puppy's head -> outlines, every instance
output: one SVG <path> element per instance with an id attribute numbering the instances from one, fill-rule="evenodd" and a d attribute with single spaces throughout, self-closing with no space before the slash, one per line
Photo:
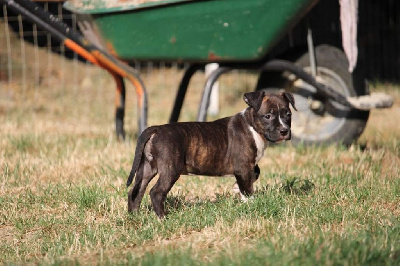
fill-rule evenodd
<path id="1" fill-rule="evenodd" d="M 250 107 L 254 109 L 252 113 L 253 115 L 253 126 L 256 131 L 264 136 L 268 141 L 277 142 L 291 139 L 291 111 L 289 105 L 290 105 L 297 111 L 294 98 L 291 93 L 283 92 L 276 94 L 267 95 L 264 91 L 248 92 L 244 94 L 244 100 Z"/>

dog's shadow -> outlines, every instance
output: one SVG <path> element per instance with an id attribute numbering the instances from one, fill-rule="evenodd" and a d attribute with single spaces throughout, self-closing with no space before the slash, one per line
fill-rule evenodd
<path id="1" fill-rule="evenodd" d="M 165 202 L 165 208 L 167 215 L 172 212 L 182 211 L 193 208 L 201 207 L 210 203 L 216 203 L 222 200 L 230 198 L 240 200 L 240 197 L 236 197 L 236 195 L 228 192 L 224 193 L 215 193 L 215 197 L 209 198 L 195 197 L 191 197 L 188 199 L 187 195 L 180 194 L 176 195 L 168 195 Z M 151 203 L 145 205 L 145 209 L 149 212 L 153 212 L 153 207 Z"/>
<path id="2" fill-rule="evenodd" d="M 167 214 L 174 210 L 180 210 L 190 208 L 201 205 L 201 203 L 197 201 L 188 201 L 185 196 L 181 195 L 168 195 L 165 202 L 165 209 L 167 213 Z M 145 208 L 148 212 L 152 212 L 153 211 L 153 207 L 151 203 L 149 202 L 150 203 L 146 204 Z"/>
<path id="3" fill-rule="evenodd" d="M 287 179 L 283 181 L 282 185 L 279 189 L 289 194 L 296 195 L 305 195 L 309 194 L 314 191 L 315 185 L 313 182 L 307 179 L 301 179 L 294 177 L 296 178 Z"/>
<path id="4" fill-rule="evenodd" d="M 188 199 L 187 195 L 180 194 L 176 195 L 169 195 L 166 199 L 165 203 L 165 207 L 167 214 L 172 212 L 176 212 L 177 210 L 182 211 L 189 209 L 203 206 L 209 203 L 216 203 L 222 200 L 230 199 L 238 202 L 242 201 L 239 193 L 225 192 L 223 193 L 216 193 L 215 197 L 211 198 L 206 198 L 196 197 Z M 282 181 L 281 185 L 277 187 L 273 186 L 266 185 L 259 188 L 255 191 L 254 196 L 257 196 L 267 194 L 277 190 L 291 195 L 306 195 L 310 194 L 314 191 L 315 185 L 313 182 L 307 179 L 291 178 Z M 152 212 L 154 210 L 150 202 L 144 207 L 148 212 Z"/>

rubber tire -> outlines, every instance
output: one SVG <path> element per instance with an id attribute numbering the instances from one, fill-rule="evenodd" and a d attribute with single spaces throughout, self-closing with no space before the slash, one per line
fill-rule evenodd
<path id="1" fill-rule="evenodd" d="M 346 86 L 345 90 L 348 96 L 356 96 L 368 94 L 364 81 L 364 76 L 357 71 L 352 74 L 348 71 L 348 61 L 343 51 L 335 47 L 328 45 L 320 45 L 315 48 L 315 54 L 317 63 L 317 67 L 328 69 L 338 75 Z M 301 144 L 308 146 L 315 145 L 324 145 L 334 143 L 341 143 L 345 145 L 350 145 L 360 136 L 365 128 L 369 115 L 369 111 L 361 111 L 352 109 L 345 112 L 344 121 L 339 128 L 336 128 L 335 132 L 327 138 L 323 137 L 315 139 L 307 139 L 307 137 L 301 137 L 292 132 L 292 143 L 296 145 Z M 281 73 L 273 72 L 270 80 L 267 73 L 263 72 L 260 76 L 256 90 L 264 90 L 268 92 L 276 92 L 278 88 L 283 89 L 288 88 L 290 83 L 287 78 L 288 73 Z M 304 68 L 310 66 L 308 52 L 305 52 L 299 57 L 293 60 L 295 64 Z"/>

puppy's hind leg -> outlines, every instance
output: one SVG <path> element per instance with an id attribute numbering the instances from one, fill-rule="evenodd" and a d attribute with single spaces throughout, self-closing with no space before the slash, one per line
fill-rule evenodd
<path id="1" fill-rule="evenodd" d="M 182 171 L 177 169 L 172 171 L 160 171 L 159 179 L 152 189 L 151 188 L 150 195 L 151 199 L 154 210 L 160 219 L 165 218 L 165 208 L 164 204 L 168 193 L 179 178 Z M 167 168 L 166 166 L 164 170 Z"/>
<path id="2" fill-rule="evenodd" d="M 152 180 L 157 173 L 157 169 L 154 167 L 152 167 L 150 163 L 144 158 L 143 157 L 135 178 L 135 182 L 134 186 L 131 190 L 128 195 L 128 211 L 131 212 L 136 211 L 139 209 L 141 201 L 143 197 L 149 182 Z"/>

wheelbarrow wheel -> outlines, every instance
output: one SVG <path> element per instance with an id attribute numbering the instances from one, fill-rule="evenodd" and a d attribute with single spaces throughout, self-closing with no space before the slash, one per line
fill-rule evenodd
<path id="1" fill-rule="evenodd" d="M 276 92 L 283 89 L 294 94 L 296 105 L 298 112 L 293 111 L 292 126 L 292 143 L 296 144 L 313 145 L 321 145 L 333 143 L 341 143 L 345 145 L 349 145 L 355 141 L 362 133 L 368 120 L 369 112 L 356 110 L 345 107 L 329 99 L 315 96 L 316 89 L 301 80 L 288 73 L 279 73 L 273 72 L 270 81 L 268 78 L 268 73 L 263 72 L 260 76 L 257 88 L 270 92 Z M 364 77 L 360 77 L 356 71 L 352 74 L 348 72 L 348 62 L 346 57 L 342 51 L 332 46 L 326 45 L 322 45 L 315 48 L 315 52 L 317 68 L 316 79 L 320 83 L 325 84 L 346 96 L 366 95 L 366 88 L 363 82 L 357 82 Z M 305 53 L 296 60 L 294 60 L 295 64 L 302 67 L 305 71 L 311 73 L 308 53 Z"/>

